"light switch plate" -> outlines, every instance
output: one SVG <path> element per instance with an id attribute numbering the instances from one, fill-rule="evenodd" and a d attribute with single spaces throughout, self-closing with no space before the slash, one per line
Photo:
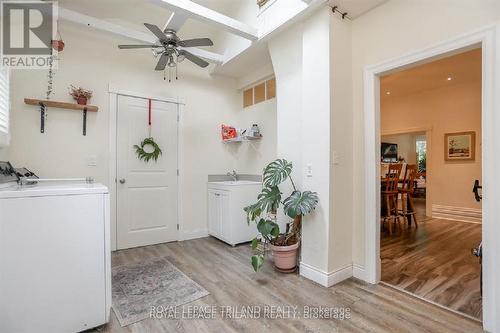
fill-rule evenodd
<path id="1" fill-rule="evenodd" d="M 340 163 L 340 159 L 339 155 L 335 150 L 333 153 L 332 159 L 333 165 L 339 165 Z"/>
<path id="2" fill-rule="evenodd" d="M 307 164 L 306 167 L 306 177 L 312 177 L 313 175 L 312 168 L 312 164 Z"/>

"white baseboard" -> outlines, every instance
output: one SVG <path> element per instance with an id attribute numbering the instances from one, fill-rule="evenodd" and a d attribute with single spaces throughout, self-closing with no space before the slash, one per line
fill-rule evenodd
<path id="1" fill-rule="evenodd" d="M 353 264 L 353 277 L 363 281 L 366 281 L 366 276 L 365 269 L 363 265 L 355 264 Z"/>
<path id="2" fill-rule="evenodd" d="M 318 269 L 310 265 L 300 262 L 300 275 L 317 283 L 323 286 L 328 287 L 332 286 L 353 276 L 353 268 L 352 264 L 347 265 L 344 267 L 328 273 Z"/>
<path id="3" fill-rule="evenodd" d="M 450 220 L 473 223 L 482 223 L 482 210 L 480 209 L 460 207 L 432 204 L 432 218 L 436 218 Z"/>
<path id="4" fill-rule="evenodd" d="M 194 239 L 208 237 L 208 230 L 206 229 L 194 229 L 196 230 L 182 232 L 179 241 L 182 241 Z"/>

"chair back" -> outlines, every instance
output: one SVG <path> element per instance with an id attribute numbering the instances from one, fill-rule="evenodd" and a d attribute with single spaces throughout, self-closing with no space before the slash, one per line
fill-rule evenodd
<path id="1" fill-rule="evenodd" d="M 402 187 L 401 189 L 406 192 L 413 192 L 415 186 L 415 182 L 417 177 L 417 174 L 418 170 L 417 165 L 407 165 L 405 172 L 405 175 L 402 183 Z"/>
<path id="2" fill-rule="evenodd" d="M 390 164 L 389 167 L 387 175 L 385 182 L 385 191 L 388 192 L 397 192 L 398 190 L 398 185 L 400 177 L 402 166 L 402 164 Z"/>

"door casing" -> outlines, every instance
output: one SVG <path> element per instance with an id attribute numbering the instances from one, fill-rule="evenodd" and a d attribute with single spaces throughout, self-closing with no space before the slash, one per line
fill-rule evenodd
<path id="1" fill-rule="evenodd" d="M 495 189 L 500 188 L 500 175 L 498 171 L 500 164 L 500 143 L 495 133 L 500 133 L 500 118 L 497 114 L 500 109 L 500 98 L 496 93 L 500 87 L 500 67 L 497 63 L 500 56 L 500 24 L 494 24 L 451 39 L 427 48 L 410 53 L 364 69 L 364 143 L 365 147 L 364 158 L 365 193 L 364 212 L 365 238 L 365 264 L 358 278 L 373 284 L 379 283 L 381 275 L 380 242 L 380 182 L 378 181 L 380 173 L 380 109 L 380 76 L 409 67 L 480 46 L 482 50 L 482 136 L 483 161 L 482 165 L 483 185 L 483 228 L 482 232 L 483 246 L 483 327 L 486 331 L 493 332 L 500 330 L 500 317 L 496 314 L 500 313 L 500 267 L 495 260 L 495 254 L 500 253 L 500 222 L 500 213 L 496 203 L 500 201 L 500 191 Z"/>

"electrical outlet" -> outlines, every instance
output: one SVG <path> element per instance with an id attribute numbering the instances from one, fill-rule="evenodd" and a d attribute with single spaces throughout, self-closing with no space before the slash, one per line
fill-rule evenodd
<path id="1" fill-rule="evenodd" d="M 97 165 L 97 156 L 95 155 L 91 155 L 87 157 L 87 159 L 86 163 L 88 167 L 96 167 Z"/>

